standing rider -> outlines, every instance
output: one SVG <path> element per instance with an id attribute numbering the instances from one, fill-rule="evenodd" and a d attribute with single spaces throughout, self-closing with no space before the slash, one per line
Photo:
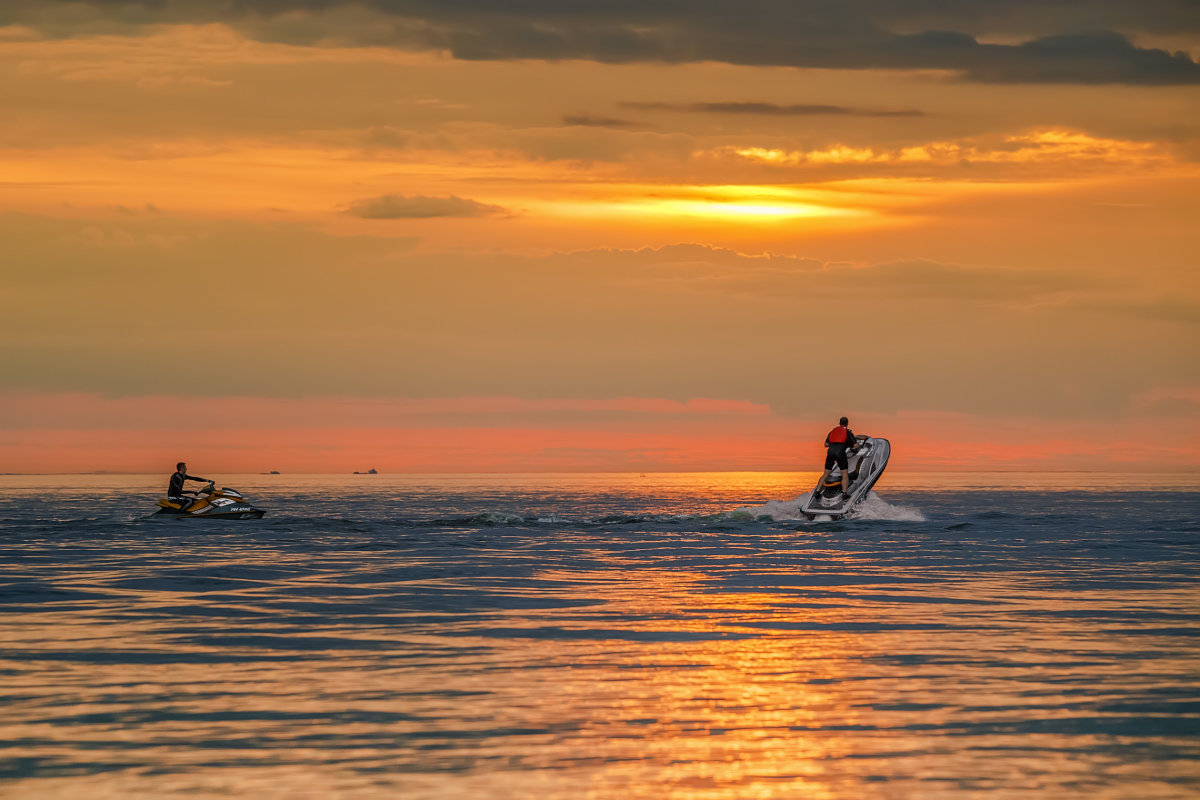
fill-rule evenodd
<path id="1" fill-rule="evenodd" d="M 844 416 L 839 419 L 839 425 L 830 431 L 825 440 L 825 446 L 828 450 L 825 462 L 825 470 L 819 486 L 824 486 L 830 474 L 835 463 L 841 468 L 841 482 L 843 494 L 849 495 L 849 475 L 847 453 L 857 449 L 855 436 L 848 426 L 848 418 Z"/>
<path id="2" fill-rule="evenodd" d="M 182 509 L 186 509 L 195 499 L 184 495 L 184 482 L 190 480 L 205 483 L 209 483 L 208 479 L 190 476 L 186 474 L 187 466 L 185 462 L 178 462 L 176 472 L 171 475 L 168 493 L 168 499 L 173 502 L 179 503 Z"/>

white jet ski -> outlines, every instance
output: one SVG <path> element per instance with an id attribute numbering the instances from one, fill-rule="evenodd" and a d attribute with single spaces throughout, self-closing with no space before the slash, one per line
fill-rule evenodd
<path id="1" fill-rule="evenodd" d="M 847 457 L 849 480 L 849 495 L 842 494 L 841 477 L 841 468 L 835 465 L 827 479 L 823 483 L 819 482 L 799 508 L 810 521 L 819 517 L 827 517 L 833 520 L 841 519 L 863 500 L 882 474 L 890 458 L 890 445 L 889 440 L 860 435 L 856 437 L 859 441 L 858 449 Z"/>

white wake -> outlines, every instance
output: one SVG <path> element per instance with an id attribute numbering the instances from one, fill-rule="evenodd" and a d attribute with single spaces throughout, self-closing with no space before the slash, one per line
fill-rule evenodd
<path id="1" fill-rule="evenodd" d="M 918 509 L 912 506 L 889 503 L 871 490 L 861 503 L 856 506 L 847 517 L 848 519 L 917 522 L 927 521 L 925 515 Z"/>
<path id="2" fill-rule="evenodd" d="M 927 519 L 920 510 L 914 507 L 890 503 L 872 491 L 845 517 L 851 520 L 866 520 L 922 522 Z M 772 521 L 806 520 L 805 514 L 801 510 L 801 505 L 808 498 L 807 494 L 792 501 L 770 501 L 760 506 L 741 508 L 731 513 L 731 517 L 757 519 L 768 518 Z"/>

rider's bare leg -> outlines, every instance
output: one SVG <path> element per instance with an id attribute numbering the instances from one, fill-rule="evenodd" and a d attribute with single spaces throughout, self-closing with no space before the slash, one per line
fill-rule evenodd
<path id="1" fill-rule="evenodd" d="M 823 490 L 828 479 L 833 469 L 826 469 L 823 474 L 820 480 L 818 485 L 819 489 Z"/>

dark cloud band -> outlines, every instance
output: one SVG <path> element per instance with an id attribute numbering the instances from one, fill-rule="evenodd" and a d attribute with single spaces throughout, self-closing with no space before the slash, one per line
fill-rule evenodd
<path id="1" fill-rule="evenodd" d="M 638 123 L 628 120 L 606 117 L 599 117 L 586 114 L 567 114 L 562 116 L 564 124 L 574 126 L 612 128 L 629 128 L 638 127 Z"/>
<path id="2" fill-rule="evenodd" d="M 1200 65 L 1188 53 L 1136 46 L 1131 37 L 1144 34 L 1200 35 L 1200 4 L 1192 0 L 937 0 L 683 0 L 511 0 L 502 4 L 487 0 L 253 0 L 214 3 L 209 0 L 7 0 L 0 9 L 0 23 L 29 25 L 49 36 L 69 36 L 166 23 L 225 23 L 258 40 L 310 45 L 334 43 L 445 51 L 465 60 L 578 59 L 610 63 L 686 63 L 710 61 L 747 65 L 845 69 L 945 70 L 977 82 L 1165 85 L 1200 84 Z"/>
<path id="3" fill-rule="evenodd" d="M 900 110 L 882 110 L 860 109 L 833 105 L 805 104 L 784 105 L 760 102 L 704 102 L 683 104 L 662 102 L 622 102 L 621 106 L 628 109 L 646 111 L 665 111 L 693 113 L 800 116 L 834 115 L 878 117 L 911 117 L 924 116 L 924 112 L 912 109 Z"/>

